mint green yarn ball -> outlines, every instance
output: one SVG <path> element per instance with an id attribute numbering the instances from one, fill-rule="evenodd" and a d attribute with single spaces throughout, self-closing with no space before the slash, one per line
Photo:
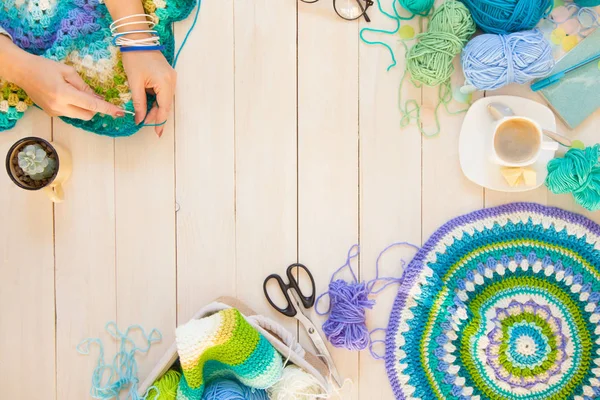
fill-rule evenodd
<path id="1" fill-rule="evenodd" d="M 433 13 L 427 31 L 417 36 L 418 41 L 409 51 L 406 56 L 407 68 L 411 75 L 413 81 L 430 86 L 435 86 L 449 81 L 454 71 L 453 60 L 455 56 L 459 54 L 476 30 L 475 24 L 468 9 L 460 2 L 453 0 L 448 0 L 437 8 Z"/>
<path id="2" fill-rule="evenodd" d="M 588 147 L 582 150 L 576 148 L 572 148 L 565 154 L 564 158 L 558 158 L 551 160 L 548 164 L 548 174 L 545 184 L 552 193 L 559 194 L 571 193 L 574 197 L 577 203 L 588 210 L 593 211 L 600 210 L 600 164 L 599 160 L 600 146 L 597 144 L 591 147 Z"/>

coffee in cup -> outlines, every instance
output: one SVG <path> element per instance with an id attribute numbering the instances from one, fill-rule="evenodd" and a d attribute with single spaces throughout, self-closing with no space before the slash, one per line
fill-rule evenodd
<path id="1" fill-rule="evenodd" d="M 558 143 L 554 142 L 547 142 L 543 141 L 543 135 L 541 127 L 531 119 L 523 117 L 512 116 L 504 118 L 497 123 L 493 137 L 493 152 L 497 163 L 501 165 L 514 167 L 530 165 L 535 162 L 543 149 L 556 151 L 558 147 Z"/>

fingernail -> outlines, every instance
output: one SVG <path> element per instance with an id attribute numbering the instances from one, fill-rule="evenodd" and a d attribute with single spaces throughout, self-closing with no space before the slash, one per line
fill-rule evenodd
<path id="1" fill-rule="evenodd" d="M 115 114 L 116 117 L 124 117 L 125 115 L 126 114 L 122 111 L 117 111 Z"/>
<path id="2" fill-rule="evenodd" d="M 164 128 L 161 129 L 160 128 L 157 134 L 159 138 L 161 138 L 164 130 Z"/>

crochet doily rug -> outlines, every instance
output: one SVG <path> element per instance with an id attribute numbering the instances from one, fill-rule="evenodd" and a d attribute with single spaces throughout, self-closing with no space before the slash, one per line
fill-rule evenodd
<path id="1" fill-rule="evenodd" d="M 600 253 L 600 226 L 582 216 L 559 209 L 526 203 L 516 203 L 471 213 L 452 220 L 435 232 L 407 267 L 390 319 L 386 341 L 386 366 L 396 399 L 545 399 L 600 399 Z"/>

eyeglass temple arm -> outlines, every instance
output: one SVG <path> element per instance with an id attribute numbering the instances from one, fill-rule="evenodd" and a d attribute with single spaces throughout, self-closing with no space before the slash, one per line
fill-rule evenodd
<path id="1" fill-rule="evenodd" d="M 363 7 L 360 0 L 356 0 L 356 1 L 360 8 L 367 23 L 368 22 L 372 22 L 366 12 L 366 10 L 367 8 L 368 10 L 369 6 L 373 4 L 372 1 L 367 0 L 367 5 L 366 9 L 364 7 L 363 9 Z"/>

